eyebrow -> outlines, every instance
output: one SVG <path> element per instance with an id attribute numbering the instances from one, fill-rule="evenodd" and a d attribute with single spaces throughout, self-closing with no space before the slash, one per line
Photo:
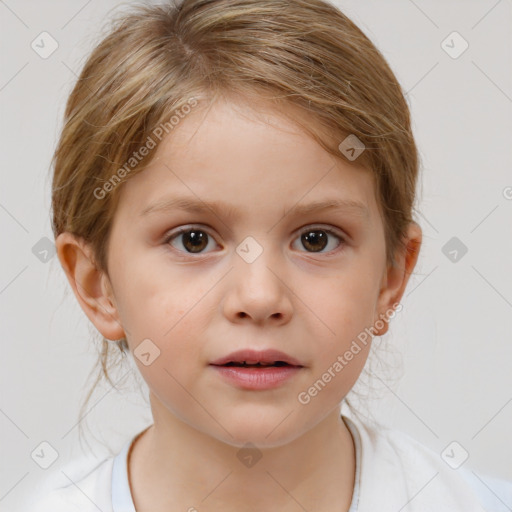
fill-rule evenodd
<path id="1" fill-rule="evenodd" d="M 240 217 L 240 212 L 233 206 L 221 201 L 204 201 L 195 198 L 181 197 L 172 197 L 153 203 L 140 212 L 139 216 L 143 217 L 153 213 L 159 213 L 169 212 L 177 209 L 193 213 L 203 213 L 208 210 L 212 211 L 217 214 L 220 213 L 229 218 L 236 219 Z M 369 211 L 365 204 L 358 201 L 346 199 L 333 198 L 315 201 L 307 204 L 297 204 L 288 210 L 283 211 L 283 217 L 290 214 L 299 216 L 321 211 L 334 210 L 361 217 L 369 217 Z"/>

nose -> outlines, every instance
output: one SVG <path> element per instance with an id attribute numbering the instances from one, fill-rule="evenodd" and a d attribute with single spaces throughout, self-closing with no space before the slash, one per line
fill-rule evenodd
<path id="1" fill-rule="evenodd" d="M 268 323 L 279 325 L 287 323 L 291 320 L 293 306 L 291 300 L 291 285 L 280 268 L 266 256 L 266 250 L 255 261 L 248 263 L 237 255 L 233 270 L 229 274 L 228 289 L 223 301 L 223 310 L 226 317 L 233 323 L 250 322 L 260 325 Z"/>

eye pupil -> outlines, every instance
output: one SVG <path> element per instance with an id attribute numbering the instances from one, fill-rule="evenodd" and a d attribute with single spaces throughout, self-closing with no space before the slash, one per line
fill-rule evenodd
<path id="1" fill-rule="evenodd" d="M 313 252 L 317 252 L 321 251 L 326 247 L 327 243 L 327 234 L 323 231 L 318 230 L 314 231 L 310 231 L 305 233 L 301 236 L 303 244 L 306 248 L 310 248 Z M 321 247 L 315 247 L 315 245 L 320 243 Z"/>
<path id="2" fill-rule="evenodd" d="M 205 248 L 207 244 L 207 235 L 204 231 L 194 230 L 195 231 L 190 230 L 182 234 L 183 238 L 183 246 L 188 250 L 190 248 L 186 246 L 189 242 L 192 247 L 189 252 L 195 253 L 199 252 Z"/>

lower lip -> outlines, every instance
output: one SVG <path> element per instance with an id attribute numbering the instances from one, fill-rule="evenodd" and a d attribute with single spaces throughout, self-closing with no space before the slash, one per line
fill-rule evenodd
<path id="1" fill-rule="evenodd" d="M 298 373 L 303 367 L 291 366 L 272 367 L 274 366 L 257 368 L 253 367 L 220 366 L 210 365 L 217 371 L 228 381 L 237 386 L 245 389 L 258 390 L 262 390 L 274 388 L 280 385 Z"/>

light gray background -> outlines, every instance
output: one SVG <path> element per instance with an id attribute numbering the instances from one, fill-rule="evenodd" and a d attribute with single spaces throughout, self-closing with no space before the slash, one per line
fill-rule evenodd
<path id="1" fill-rule="evenodd" d="M 483 474 L 512 480 L 512 333 L 512 157 L 511 146 L 512 124 L 512 6 L 510 0 L 392 1 L 346 0 L 335 2 L 381 49 L 407 93 L 422 161 L 419 221 L 425 233 L 420 260 L 402 302 L 405 309 L 394 320 L 385 339 L 403 361 L 403 370 L 384 383 L 371 406 L 375 418 L 416 438 L 440 453 L 455 439 L 470 455 L 464 466 Z M 82 451 L 78 443 L 77 413 L 84 396 L 84 384 L 96 356 L 90 337 L 91 325 L 74 298 L 56 256 L 43 264 L 31 250 L 44 237 L 51 238 L 49 164 L 61 125 L 65 100 L 109 10 L 119 3 L 111 0 L 37 2 L 8 0 L 0 2 L 1 78 L 0 220 L 2 239 L 0 274 L 1 395 L 0 400 L 1 457 L 0 506 L 3 510 L 21 510 L 20 503 L 36 482 Z M 116 391 L 104 386 L 94 394 L 86 421 L 95 436 L 114 451 L 152 420 L 147 406 L 129 380 Z M 60 454 L 55 463 L 45 471 L 35 463 L 30 454 L 45 440 Z M 48 31 L 60 45 L 51 56 L 43 60 L 30 46 L 41 31 Z M 440 43 L 455 30 L 470 44 L 467 50 L 455 60 L 446 53 Z M 454 263 L 441 250 L 453 236 L 468 247 L 468 253 Z M 97 453 L 105 449 L 88 436 Z"/>

